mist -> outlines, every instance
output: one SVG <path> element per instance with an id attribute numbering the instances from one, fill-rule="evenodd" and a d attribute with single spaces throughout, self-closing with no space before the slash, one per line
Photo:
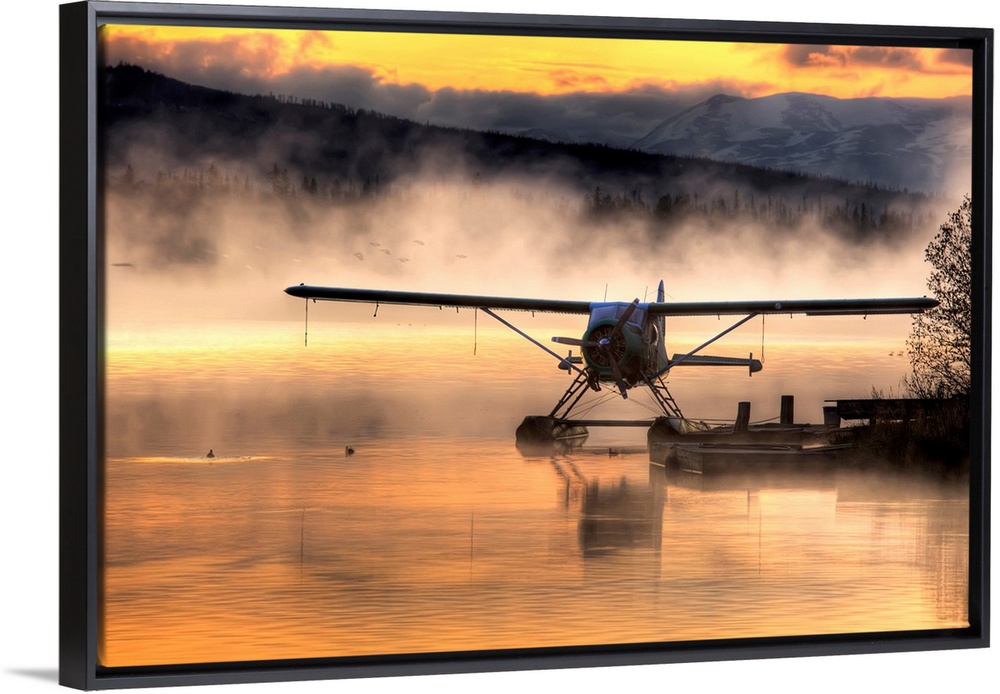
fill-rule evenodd
<path id="1" fill-rule="evenodd" d="M 528 138 L 431 127 L 339 107 L 228 95 L 202 109 L 153 110 L 141 118 L 108 118 L 104 191 L 105 323 L 113 349 L 162 344 L 161 362 L 199 383 L 215 378 L 208 362 L 214 348 L 233 366 L 216 381 L 236 391 L 175 395 L 178 380 L 172 371 L 152 398 L 176 401 L 171 420 L 140 429 L 130 447 L 138 451 L 162 435 L 185 441 L 195 453 L 221 439 L 244 440 L 256 429 L 253 402 L 310 436 L 338 442 L 347 434 L 314 430 L 297 413 L 323 413 L 323 421 L 350 422 L 350 431 L 382 431 L 418 411 L 428 417 L 413 424 L 419 431 L 446 421 L 466 432 L 485 427 L 509 433 L 514 420 L 471 417 L 468 404 L 489 393 L 484 405 L 515 417 L 547 410 L 567 382 L 534 346 L 475 363 L 482 373 L 468 373 L 478 334 L 483 336 L 480 355 L 499 343 L 487 331 L 503 329 L 481 314 L 414 307 L 305 303 L 283 293 L 295 284 L 580 300 L 652 300 L 662 278 L 669 301 L 894 297 L 924 295 L 928 270 L 922 252 L 956 201 L 706 161 L 665 157 L 595 146 L 561 145 Z M 728 416 L 736 399 L 753 399 L 764 416 L 778 404 L 776 389 L 801 395 L 817 411 L 826 396 L 862 397 L 872 385 L 895 388 L 906 364 L 862 359 L 844 344 L 875 341 L 883 357 L 904 347 L 908 316 L 845 320 L 830 318 L 754 321 L 719 343 L 719 353 L 743 356 L 762 347 L 789 371 L 768 367 L 769 380 L 730 373 L 706 379 L 700 372 L 677 377 L 678 396 L 700 416 Z M 779 346 L 809 340 L 825 346 L 820 359 L 846 371 L 806 387 L 801 383 L 802 349 L 789 357 Z M 670 320 L 668 350 L 690 349 L 727 326 L 712 317 Z M 583 333 L 583 316 L 511 315 L 512 320 L 538 339 Z M 328 374 L 298 373 L 317 358 L 344 380 L 327 383 Z M 401 353 L 380 372 L 372 355 L 385 356 L 390 344 L 404 345 Z M 134 355 L 117 351 L 109 366 L 127 373 Z M 431 333 L 441 327 L 460 330 L 461 355 L 450 354 L 456 338 Z M 461 375 L 441 398 L 440 379 L 460 367 Z M 115 390 L 118 411 L 129 417 L 128 390 Z M 255 120 L 233 119 L 251 108 L 271 109 Z M 178 365 L 182 353 L 207 344 L 184 368 Z M 495 383 L 507 370 L 521 379 L 514 385 Z M 435 375 L 435 383 L 412 380 L 424 371 Z M 344 398 L 325 402 L 332 391 Z"/>
<path id="2" fill-rule="evenodd" d="M 107 71 L 104 234 L 109 326 L 119 321 L 224 319 L 273 320 L 297 316 L 301 308 L 281 290 L 297 283 L 588 300 L 649 298 L 661 278 L 672 301 L 922 296 L 928 271 L 922 253 L 946 215 L 962 201 L 699 159 L 661 156 L 594 145 L 574 145 L 465 129 L 435 127 L 344 106 L 203 90 L 130 65 Z M 508 108 L 521 112 L 523 103 L 511 97 Z"/>
<path id="3" fill-rule="evenodd" d="M 927 271 L 922 251 L 937 229 L 938 220 L 928 212 L 925 223 L 903 233 L 865 241 L 834 233 L 806 216 L 794 227 L 780 228 L 743 219 L 698 218 L 662 226 L 643 207 L 596 214 L 591 195 L 549 178 L 501 177 L 482 183 L 472 172 L 425 169 L 413 178 L 397 178 L 376 192 L 338 200 L 323 199 L 300 190 L 292 195 L 276 195 L 259 180 L 247 186 L 238 174 L 216 167 L 219 178 L 232 176 L 228 189 L 199 187 L 194 183 L 156 184 L 145 181 L 108 188 L 105 220 L 108 298 L 115 320 L 143 317 L 276 319 L 290 316 L 285 287 L 299 283 L 448 292 L 600 300 L 606 292 L 613 299 L 647 298 L 662 277 L 671 299 L 679 301 L 770 298 L 825 298 L 923 295 Z M 230 163 L 236 173 L 261 167 L 248 163 Z"/>

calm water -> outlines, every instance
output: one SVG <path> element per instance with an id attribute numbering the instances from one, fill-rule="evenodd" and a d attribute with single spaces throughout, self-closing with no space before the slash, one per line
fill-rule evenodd
<path id="1" fill-rule="evenodd" d="M 470 388 L 467 374 L 406 379 L 347 371 L 319 372 L 311 365 L 224 366 L 166 370 L 121 357 L 109 372 L 103 663 L 115 665 L 461 650 L 961 627 L 967 624 L 968 493 L 966 485 L 861 472 L 735 477 L 668 476 L 637 449 L 609 457 L 608 446 L 636 443 L 618 432 L 594 434 L 585 449 L 567 455 L 530 457 L 515 450 L 512 431 L 524 413 L 546 411 L 562 381 L 543 390 L 537 403 L 512 379 Z"/>
<path id="2" fill-rule="evenodd" d="M 508 441 L 402 439 L 354 441 L 357 453 L 347 458 L 343 450 L 304 449 L 291 456 L 204 459 L 124 458 L 109 460 L 105 663 L 113 664 L 362 654 L 954 627 L 966 625 L 967 505 L 960 487 L 860 473 L 755 478 L 668 478 L 638 453 L 610 457 L 600 448 L 552 458 L 525 458 Z"/>

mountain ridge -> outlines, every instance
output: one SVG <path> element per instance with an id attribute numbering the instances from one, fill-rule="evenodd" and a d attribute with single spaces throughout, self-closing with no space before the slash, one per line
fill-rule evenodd
<path id="1" fill-rule="evenodd" d="M 702 157 L 811 174 L 821 174 L 849 181 L 871 181 L 904 189 L 936 192 L 948 188 L 951 169 L 971 170 L 971 102 L 961 97 L 938 99 L 873 97 L 845 99 L 796 91 L 750 99 L 721 93 L 668 118 L 631 146 L 641 151 L 669 155 Z"/>
<path id="2" fill-rule="evenodd" d="M 668 186 L 680 183 L 674 172 L 683 169 L 689 179 L 694 171 L 728 180 L 736 176 L 763 191 L 798 178 L 799 172 L 781 169 L 772 162 L 753 163 L 696 156 L 689 153 L 665 154 L 638 147 L 624 148 L 562 140 L 556 128 L 529 134 L 511 134 L 431 125 L 339 104 L 317 102 L 272 95 L 247 95 L 194 85 L 133 65 L 106 67 L 102 120 L 107 132 L 107 164 L 123 167 L 134 154 L 129 148 L 140 141 L 163 142 L 169 138 L 169 146 L 159 146 L 160 165 L 182 167 L 207 159 L 261 159 L 264 172 L 277 163 L 299 174 L 351 176 L 360 179 L 417 173 L 428 150 L 446 147 L 462 152 L 470 167 L 502 172 L 511 168 L 558 170 L 568 162 L 587 178 L 606 178 L 613 167 L 621 167 L 622 186 L 650 188 L 651 181 L 662 180 Z M 812 175 L 825 186 L 838 187 L 838 178 L 826 170 Z M 739 98 L 718 95 L 714 102 L 730 102 Z M 878 185 L 882 190 L 900 190 L 889 185 Z M 281 152 L 282 162 L 270 152 Z"/>

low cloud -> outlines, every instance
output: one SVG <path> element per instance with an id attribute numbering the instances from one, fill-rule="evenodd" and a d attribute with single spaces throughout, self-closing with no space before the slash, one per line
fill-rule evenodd
<path id="1" fill-rule="evenodd" d="M 967 66 L 971 64 L 971 53 L 967 51 L 948 51 L 943 59 L 938 52 L 935 62 L 928 63 L 919 49 L 906 47 L 870 46 L 797 45 L 789 45 L 784 52 L 785 63 L 794 68 L 835 68 L 850 70 L 878 67 L 912 72 L 933 73 L 939 72 L 939 64 L 946 62 Z"/>
<path id="2" fill-rule="evenodd" d="M 972 68 L 973 51 L 966 49 L 948 49 L 941 52 L 939 59 L 939 64 L 946 66 L 953 66 L 965 68 Z"/>

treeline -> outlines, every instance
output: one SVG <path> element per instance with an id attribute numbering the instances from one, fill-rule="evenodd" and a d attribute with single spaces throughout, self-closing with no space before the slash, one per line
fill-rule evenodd
<path id="1" fill-rule="evenodd" d="M 901 208 L 888 205 L 876 205 L 865 199 L 821 195 L 794 199 L 782 195 L 743 193 L 738 189 L 708 194 L 680 192 L 662 194 L 654 202 L 645 200 L 638 190 L 613 194 L 598 188 L 586 199 L 590 218 L 601 220 L 623 215 L 648 218 L 657 225 L 668 227 L 700 219 L 709 222 L 745 222 L 760 223 L 773 227 L 792 229 L 807 223 L 840 233 L 846 233 L 861 237 L 879 234 L 890 235 L 908 232 L 932 221 L 932 214 L 925 209 Z"/>
<path id="2" fill-rule="evenodd" d="M 275 164 L 263 175 L 246 172 L 231 173 L 212 164 L 202 168 L 186 167 L 178 171 L 158 171 L 149 179 L 138 176 L 130 163 L 121 174 L 111 176 L 106 183 L 110 190 L 124 191 L 132 193 L 147 191 L 155 195 L 168 195 L 175 199 L 186 196 L 192 201 L 221 197 L 251 197 L 259 199 L 280 199 L 284 200 L 311 199 L 333 203 L 357 201 L 367 197 L 389 194 L 394 188 L 384 184 L 378 174 L 361 181 L 337 178 L 321 181 L 313 176 L 291 174 L 288 169 Z"/>
<path id="3" fill-rule="evenodd" d="M 707 224 L 759 224 L 778 229 L 792 230 L 807 225 L 861 241 L 905 233 L 933 222 L 933 215 L 924 204 L 904 207 L 873 204 L 869 198 L 818 194 L 793 197 L 774 193 L 763 194 L 732 188 L 707 194 L 680 190 L 658 193 L 648 200 L 640 189 L 612 192 L 597 185 L 591 193 L 574 198 L 563 195 L 557 200 L 546 200 L 553 195 L 542 188 L 525 190 L 514 186 L 507 188 L 495 185 L 490 195 L 509 195 L 523 200 L 526 194 L 539 205 L 551 203 L 575 209 L 583 224 L 603 225 L 626 221 L 643 221 L 654 231 L 667 232 L 686 223 L 701 221 Z M 293 204 L 331 205 L 372 204 L 378 199 L 385 205 L 409 195 L 413 187 L 397 179 L 376 174 L 363 177 L 314 176 L 291 171 L 275 162 L 266 170 L 230 172 L 212 163 L 200 168 L 189 167 L 178 171 L 159 171 L 149 179 L 138 177 L 131 165 L 106 181 L 111 190 L 126 190 L 132 194 L 145 191 L 157 197 L 169 198 L 177 204 L 201 202 L 220 197 L 247 197 Z M 460 180 L 471 191 L 482 190 L 483 178 L 478 173 Z"/>

